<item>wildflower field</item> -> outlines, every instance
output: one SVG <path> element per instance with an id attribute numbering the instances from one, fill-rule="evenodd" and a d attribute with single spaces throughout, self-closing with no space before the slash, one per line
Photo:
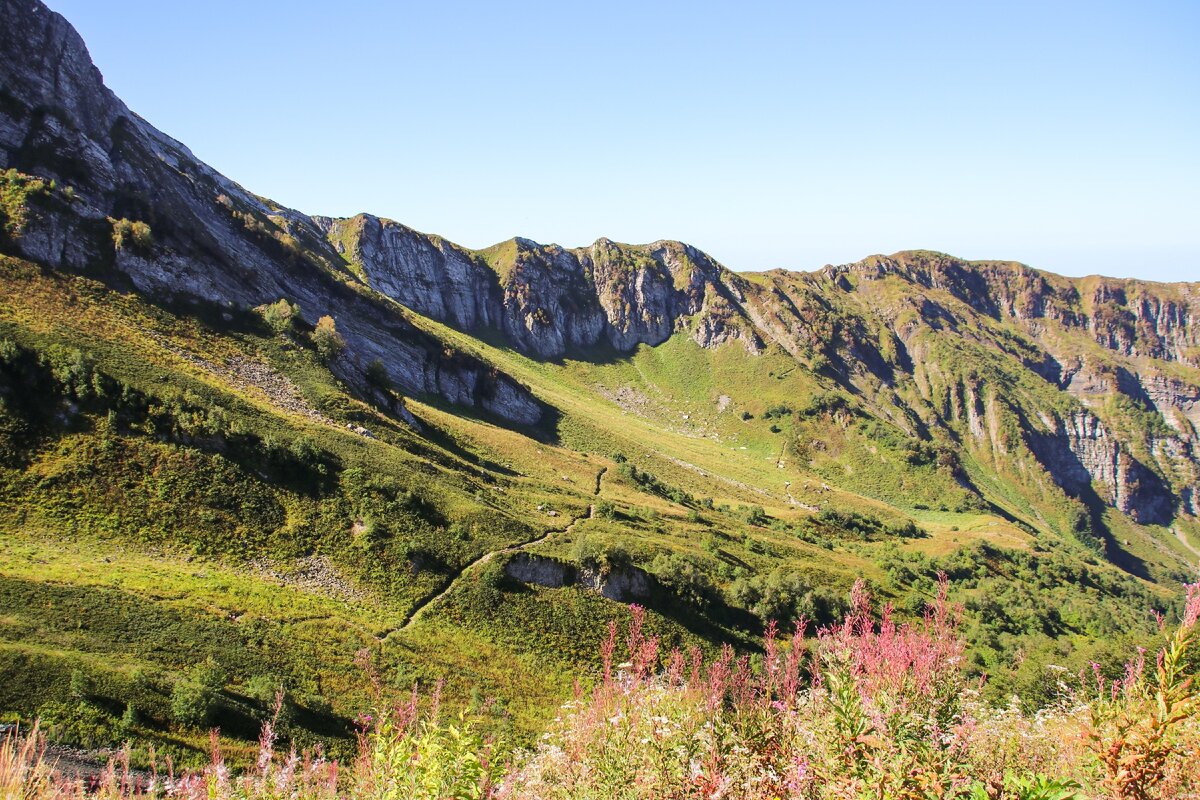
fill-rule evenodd
<path id="1" fill-rule="evenodd" d="M 264 724 L 256 766 L 238 775 L 225 766 L 214 731 L 211 763 L 203 770 L 177 774 L 168 760 L 147 773 L 130 771 L 127 759 L 115 758 L 102 774 L 85 781 L 58 776 L 38 730 L 9 736 L 0 747 L 0 784 L 6 797 L 39 798 L 337 798 L 569 800 L 731 799 L 768 800 L 963 798 L 967 800 L 1179 799 L 1200 797 L 1200 695 L 1194 682 L 1200 588 L 1191 585 L 1180 619 L 1159 619 L 1164 643 L 1158 651 L 1133 653 L 1122 678 L 1111 682 L 1095 672 L 1063 676 L 1057 703 L 1027 714 L 1016 700 L 1001 708 L 982 702 L 979 682 L 965 678 L 957 609 L 946 600 L 946 584 L 919 623 L 898 623 L 887 606 L 873 614 L 869 595 L 860 582 L 844 620 L 810 633 L 803 621 L 785 638 L 769 625 L 763 652 L 752 657 L 726 650 L 710 661 L 697 652 L 661 652 L 657 638 L 645 632 L 643 609 L 633 605 L 627 626 L 610 623 L 602 654 L 602 672 L 590 689 L 580 685 L 534 748 L 514 750 L 491 738 L 475 717 L 443 713 L 436 690 L 361 716 L 359 750 L 354 763 L 340 764 L 316 752 L 299 753 L 277 740 L 273 722 Z"/>

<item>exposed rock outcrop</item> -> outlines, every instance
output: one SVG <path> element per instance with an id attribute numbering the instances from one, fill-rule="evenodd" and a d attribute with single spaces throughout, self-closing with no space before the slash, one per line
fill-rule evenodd
<path id="1" fill-rule="evenodd" d="M 512 556 L 504 565 L 505 575 L 521 582 L 553 588 L 574 585 L 599 594 L 608 599 L 620 602 L 646 601 L 652 597 L 657 587 L 657 583 L 652 575 L 637 567 L 627 566 L 605 571 L 590 567 L 577 568 L 573 565 L 548 557 L 521 552 Z"/>
<path id="2" fill-rule="evenodd" d="M 1046 331 L 1046 323 L 1055 323 L 1068 330 L 1084 331 L 1101 346 L 1123 355 L 1200 364 L 1200 283 L 1169 284 L 1097 277 L 1068 278 L 1035 270 L 1019 263 L 994 261 L 970 262 L 941 253 L 913 251 L 887 256 L 873 256 L 853 264 L 825 268 L 821 274 L 833 282 L 846 275 L 869 280 L 897 276 L 922 287 L 947 292 L 979 312 L 995 318 L 1016 320 L 1034 336 Z"/>
<path id="3" fill-rule="evenodd" d="M 337 251 L 359 270 L 371 287 L 422 314 L 465 330 L 498 326 L 500 319 L 500 299 L 494 275 L 477 256 L 439 237 L 423 234 L 398 223 L 366 214 L 346 219 L 313 218 Z"/>
<path id="4" fill-rule="evenodd" d="M 621 245 L 602 238 L 589 247 L 571 250 L 517 238 L 476 253 L 387 220 L 361 215 L 347 219 L 314 218 L 335 248 L 371 286 L 413 310 L 472 333 L 487 328 L 502 331 L 517 349 L 539 358 L 550 359 L 605 343 L 624 353 L 642 344 L 658 345 L 697 316 L 695 338 L 707 347 L 745 336 L 749 320 L 727 285 L 731 275 L 709 257 L 688 245 L 664 241 L 642 246 Z"/>
<path id="5" fill-rule="evenodd" d="M 1175 499 L 1162 479 L 1133 456 L 1125 445 L 1109 432 L 1103 422 L 1089 412 L 1082 410 L 1056 422 L 1055 430 L 1048 434 L 1031 434 L 1030 446 L 1051 474 L 1067 491 L 1076 496 L 1085 495 L 1095 485 L 1102 486 L 1107 495 L 1104 500 L 1142 524 L 1166 524 L 1174 514 Z"/>
<path id="6" fill-rule="evenodd" d="M 522 551 L 512 556 L 504 565 L 504 575 L 521 582 L 553 588 L 557 588 L 573 583 L 575 570 L 572 565 L 547 557 L 532 555 Z"/>
<path id="7" fill-rule="evenodd" d="M 596 592 L 608 599 L 625 603 L 637 601 L 646 601 L 652 597 L 656 584 L 655 579 L 648 573 L 636 567 L 626 566 L 606 572 L 589 568 L 580 569 L 575 580 L 579 585 L 588 590 Z"/>

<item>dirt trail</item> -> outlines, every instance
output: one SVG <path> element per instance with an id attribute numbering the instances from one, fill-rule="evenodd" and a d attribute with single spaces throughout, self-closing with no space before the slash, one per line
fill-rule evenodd
<path id="1" fill-rule="evenodd" d="M 1198 558 L 1200 558 L 1200 550 L 1193 546 L 1182 529 L 1177 527 L 1172 530 L 1181 544 L 1188 550 Z"/>
<path id="2" fill-rule="evenodd" d="M 119 762 L 120 753 L 110 748 L 104 748 L 89 750 L 57 744 L 48 744 L 43 755 L 44 762 L 57 778 L 73 783 L 77 782 L 82 783 L 87 794 L 92 794 L 102 785 L 110 761 Z M 132 769 L 124 770 L 119 763 L 115 763 L 115 778 L 130 787 L 143 790 L 150 784 L 151 774 L 141 770 Z"/>
<path id="3" fill-rule="evenodd" d="M 385 641 L 396 633 L 408 629 L 423 615 L 424 611 L 435 604 L 450 593 L 462 578 L 472 569 L 489 561 L 496 556 L 516 552 L 546 539 L 551 535 L 569 533 L 582 521 L 595 517 L 595 503 L 588 506 L 585 514 L 575 517 L 564 527 L 548 529 L 535 538 L 493 551 L 486 552 L 467 564 L 450 578 L 442 589 L 419 602 L 402 625 L 376 637 L 381 641 Z M 608 468 L 604 467 L 597 474 L 594 495 L 599 496 L 603 478 Z"/>

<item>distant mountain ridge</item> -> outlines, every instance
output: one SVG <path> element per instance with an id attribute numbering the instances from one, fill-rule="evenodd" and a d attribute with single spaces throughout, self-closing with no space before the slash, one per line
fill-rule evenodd
<path id="1" fill-rule="evenodd" d="M 657 346 L 681 330 L 706 349 L 737 341 L 752 355 L 773 346 L 863 392 L 915 383 L 920 396 L 876 404 L 879 413 L 903 425 L 951 425 L 964 418 L 973 437 L 986 438 L 984 396 L 967 385 L 952 407 L 928 414 L 927 334 L 936 331 L 992 346 L 1083 404 L 1071 414 L 1028 413 L 1022 423 L 1031 450 L 1059 483 L 1078 492 L 1090 478 L 1109 488 L 1109 502 L 1143 521 L 1167 521 L 1179 509 L 1196 514 L 1196 453 L 1200 398 L 1194 371 L 1200 364 L 1200 283 L 1163 284 L 1105 278 L 1068 279 L 1011 262 L 969 262 L 929 251 L 904 252 L 810 272 L 734 273 L 692 246 L 667 240 L 634 247 L 601 239 L 589 247 L 570 249 L 517 238 L 477 252 L 365 213 L 345 220 L 306 215 L 249 194 L 131 112 L 105 88 L 79 37 L 63 18 L 35 2 L 4 0 L 5 30 L 0 36 L 4 88 L 0 130 L 0 165 L 68 183 L 76 192 L 72 203 L 48 202 L 31 216 L 12 250 L 38 263 L 90 273 L 106 269 L 142 291 L 248 307 L 288 296 L 312 319 L 326 312 L 337 318 L 359 371 L 377 358 L 405 391 L 430 393 L 528 425 L 542 416 L 539 404 L 514 380 L 427 337 L 389 307 L 384 298 L 466 332 L 499 331 L 520 351 L 540 360 L 582 356 L 601 344 L 623 354 L 641 345 Z M 1122 441 L 1085 407 L 1115 390 L 1163 417 L 1170 432 L 1148 438 L 1141 448 Z M 156 236 L 150 250 L 112 249 L 106 217 L 146 220 Z M 987 332 L 982 321 L 1012 323 L 1024 338 L 1014 344 Z M 896 285 L 886 302 L 863 290 L 874 283 Z M 954 309 L 938 299 L 944 295 L 961 304 Z"/>
<path id="2" fill-rule="evenodd" d="M 1176 504 L 1195 514 L 1195 445 L 1200 423 L 1200 391 L 1167 365 L 1196 368 L 1200 353 L 1200 283 L 1164 284 L 1096 277 L 1069 279 L 1010 262 L 967 262 L 938 252 L 904 252 L 810 272 L 733 273 L 690 245 L 664 241 L 642 246 L 618 245 L 603 238 L 589 248 L 568 249 L 517 238 L 477 253 L 387 220 L 361 215 L 344 220 L 320 220 L 333 244 L 373 288 L 420 313 L 471 333 L 490 328 L 502 331 L 516 348 L 536 358 L 557 358 L 604 343 L 621 352 L 661 343 L 682 329 L 704 348 L 739 340 L 751 354 L 776 345 L 808 365 L 819 363 L 852 385 L 912 381 L 917 368 L 909 345 L 921 349 L 920 333 L 936 330 L 979 340 L 980 320 L 1011 322 L 1028 338 L 1013 355 L 1025 367 L 1084 404 L 1077 412 L 1045 423 L 1052 431 L 1029 435 L 1034 451 L 1059 482 L 1077 491 L 1094 479 L 1108 487 L 1112 504 L 1146 522 L 1169 520 Z M 1085 408 L 1090 400 L 1117 392 L 1161 414 L 1172 432 L 1148 444 L 1149 457 L 1171 472 L 1184 465 L 1178 499 Z M 844 306 L 863 284 L 891 279 L 904 295 L 886 304 Z M 985 435 L 975 405 L 962 410 L 974 435 Z M 953 310 L 933 299 L 942 292 L 962 304 Z M 1099 346 L 1092 354 L 1079 351 L 1085 340 Z M 1065 461 L 1057 455 L 1061 447 L 1071 454 Z"/>

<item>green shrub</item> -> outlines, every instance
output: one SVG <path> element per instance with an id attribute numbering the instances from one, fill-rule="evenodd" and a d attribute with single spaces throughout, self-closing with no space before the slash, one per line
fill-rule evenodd
<path id="1" fill-rule="evenodd" d="M 746 506 L 741 509 L 742 517 L 748 524 L 759 527 L 764 527 L 769 524 L 770 518 L 766 513 L 762 506 Z"/>
<path id="2" fill-rule="evenodd" d="M 267 324 L 274 332 L 281 335 L 291 332 L 299 315 L 300 310 L 298 306 L 293 304 L 286 299 L 281 299 L 276 302 L 265 306 L 260 309 L 260 313 Z"/>
<path id="3" fill-rule="evenodd" d="M 176 681 L 172 689 L 170 700 L 170 708 L 173 719 L 180 725 L 198 727 L 211 721 L 215 713 L 220 693 L 228 680 L 228 674 L 210 657 L 203 662 L 194 666 L 187 677 Z"/>
<path id="4" fill-rule="evenodd" d="M 94 688 L 91 679 L 82 670 L 76 669 L 71 672 L 69 680 L 69 689 L 71 696 L 78 700 L 83 701 L 89 700 L 93 696 Z"/>
<path id="5" fill-rule="evenodd" d="M 587 535 L 580 538 L 574 544 L 572 553 L 573 559 L 577 565 L 583 568 L 592 569 L 605 573 L 630 565 L 632 561 L 627 551 L 619 545 L 594 536 Z"/>
<path id="6" fill-rule="evenodd" d="M 719 593 L 703 565 L 694 559 L 680 553 L 660 554 L 651 562 L 650 571 L 654 573 L 660 582 L 679 598 L 692 605 L 703 609 L 719 598 Z"/>
<path id="7" fill-rule="evenodd" d="M 365 371 L 365 379 L 369 385 L 381 391 L 386 392 L 390 391 L 392 387 L 391 381 L 387 370 L 382 361 L 377 358 L 370 362 Z"/>
<path id="8" fill-rule="evenodd" d="M 779 404 L 769 408 L 763 414 L 763 418 L 768 420 L 777 419 L 782 419 L 791 416 L 793 412 L 792 408 L 786 404 Z"/>
<path id="9" fill-rule="evenodd" d="M 678 504 L 687 506 L 695 504 L 695 499 L 689 494 L 683 490 L 665 483 L 649 472 L 639 470 L 633 463 L 620 463 L 618 473 L 635 484 L 643 490 L 668 499 Z"/>
<path id="10" fill-rule="evenodd" d="M 198 727 L 207 723 L 212 713 L 215 701 L 214 695 L 202 686 L 190 680 L 178 680 L 173 687 L 170 698 L 170 707 L 173 720 L 180 725 L 190 727 Z"/>
<path id="11" fill-rule="evenodd" d="M 12 168 L 0 173 L 0 226 L 6 239 L 17 239 L 24 231 L 28 221 L 28 208 L 32 199 L 50 195 L 50 190 L 42 179 L 23 174 Z"/>
<path id="12" fill-rule="evenodd" d="M 312 335 L 312 341 L 321 357 L 327 362 L 331 362 L 343 353 L 347 344 L 337 330 L 335 320 L 326 314 L 319 319 Z"/>
<path id="13" fill-rule="evenodd" d="M 782 624 L 788 624 L 803 618 L 818 626 L 831 623 L 839 619 L 846 609 L 846 603 L 840 595 L 825 588 L 814 586 L 804 574 L 779 567 L 768 576 L 746 576 L 736 579 L 729 588 L 730 601 L 735 605 L 749 610 L 765 622 L 774 620 Z"/>
<path id="14" fill-rule="evenodd" d="M 130 248 L 136 251 L 144 253 L 148 251 L 154 242 L 150 227 L 147 223 L 140 221 L 133 221 L 123 218 L 113 221 L 113 240 L 115 248 L 119 250 Z"/>

